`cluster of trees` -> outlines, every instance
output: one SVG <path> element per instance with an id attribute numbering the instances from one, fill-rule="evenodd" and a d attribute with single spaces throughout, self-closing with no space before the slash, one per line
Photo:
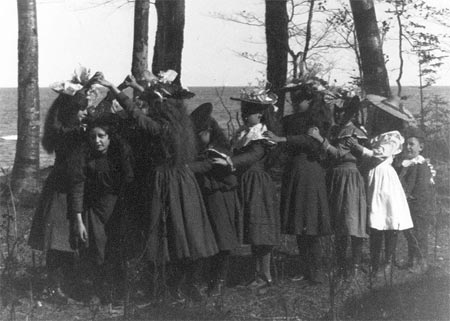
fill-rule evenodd
<path id="1" fill-rule="evenodd" d="M 355 77 L 364 93 L 390 96 L 391 92 L 386 64 L 387 57 L 383 52 L 383 41 L 390 30 L 398 31 L 400 67 L 397 82 L 399 96 L 401 92 L 401 80 L 403 69 L 404 40 L 409 44 L 409 50 L 417 55 L 421 88 L 431 85 L 444 56 L 439 37 L 426 31 L 424 23 L 432 18 L 441 25 L 447 24 L 443 18 L 449 11 L 432 7 L 424 0 L 388 0 L 381 3 L 392 18 L 379 23 L 376 16 L 374 0 L 338 0 L 338 7 L 328 8 L 327 0 L 263 0 L 265 5 L 265 17 L 260 17 L 244 11 L 232 17 L 220 17 L 232 21 L 265 28 L 266 42 L 266 55 L 243 53 L 244 57 L 254 60 L 263 59 L 267 67 L 267 79 L 275 89 L 283 86 L 289 78 L 304 78 L 317 74 L 317 63 L 329 48 L 346 50 L 354 54 L 358 73 Z M 39 148 L 38 49 L 36 13 L 36 0 L 17 0 L 19 19 L 19 108 L 18 137 L 15 162 L 12 174 L 14 191 L 20 193 L 24 190 L 32 191 L 38 189 Z M 134 0 L 134 37 L 131 70 L 138 80 L 143 78 L 144 73 L 148 68 L 148 31 L 150 6 L 155 5 L 158 20 L 151 69 L 154 73 L 171 68 L 179 73 L 176 81 L 180 82 L 184 38 L 185 0 L 154 0 Z M 376 127 L 392 127 L 397 120 L 383 113 L 378 116 Z M 282 117 L 284 109 L 284 97 L 280 97 L 278 116 Z M 426 108 L 422 107 L 422 125 L 426 123 Z"/>

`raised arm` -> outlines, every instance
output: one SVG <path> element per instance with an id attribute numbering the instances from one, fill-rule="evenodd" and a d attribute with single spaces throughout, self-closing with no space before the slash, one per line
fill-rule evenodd
<path id="1" fill-rule="evenodd" d="M 94 77 L 96 82 L 108 88 L 115 97 L 124 110 L 136 121 L 139 127 L 147 131 L 153 135 L 160 133 L 162 126 L 157 122 L 150 117 L 144 114 L 134 103 L 131 99 L 118 88 L 113 84 L 105 79 L 102 73 L 96 73 Z"/>

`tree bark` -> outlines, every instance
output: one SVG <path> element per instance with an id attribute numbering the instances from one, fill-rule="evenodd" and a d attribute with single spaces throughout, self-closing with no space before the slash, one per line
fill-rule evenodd
<path id="1" fill-rule="evenodd" d="M 272 84 L 272 88 L 277 89 L 283 87 L 286 83 L 288 64 L 288 56 L 289 44 L 288 25 L 287 0 L 266 0 L 265 26 L 267 49 L 267 80 Z M 277 105 L 279 109 L 277 113 L 277 117 L 282 117 L 284 113 L 285 95 L 284 93 L 279 95 L 279 99 Z"/>
<path id="2" fill-rule="evenodd" d="M 374 4 L 373 0 L 350 0 L 358 43 L 362 67 L 363 80 L 362 83 L 366 94 L 374 94 L 386 97 L 391 95 L 388 76 L 385 64 L 380 33 L 378 28 Z M 380 110 L 376 109 L 374 112 L 374 119 L 373 128 L 378 132 L 402 128 L 402 121 Z"/>
<path id="3" fill-rule="evenodd" d="M 149 0 L 135 0 L 134 21 L 133 53 L 132 54 L 132 66 L 131 70 L 133 74 L 141 85 L 143 85 L 144 74 L 148 69 L 148 40 L 149 18 Z"/>
<path id="4" fill-rule="evenodd" d="M 155 5 L 158 19 L 152 66 L 152 72 L 155 74 L 170 69 L 175 70 L 178 74 L 178 76 L 174 82 L 180 84 L 181 74 L 181 70 L 182 52 L 184 41 L 185 9 L 185 0 L 156 0 Z"/>
<path id="5" fill-rule="evenodd" d="M 16 151 L 12 175 L 12 187 L 14 192 L 19 195 L 25 192 L 33 193 L 38 191 L 39 185 L 39 164 L 40 120 L 39 89 L 38 82 L 38 43 L 37 26 L 36 5 L 35 0 L 17 0 L 18 16 L 18 127 L 18 137 L 16 145 Z"/>

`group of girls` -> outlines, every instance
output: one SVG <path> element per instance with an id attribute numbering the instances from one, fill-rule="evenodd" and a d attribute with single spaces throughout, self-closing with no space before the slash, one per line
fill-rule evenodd
<path id="1" fill-rule="evenodd" d="M 140 247 L 162 282 L 162 289 L 178 302 L 188 297 L 195 301 L 202 300 L 201 275 L 204 259 L 208 258 L 207 293 L 212 296 L 220 295 L 225 284 L 230 254 L 242 244 L 251 244 L 255 275 L 248 285 L 254 287 L 269 286 L 273 283 L 270 266 L 272 249 L 280 243 L 280 233 L 296 235 L 302 266 L 301 277 L 316 283 L 323 283 L 321 237 L 335 233 L 338 264 L 342 271 L 346 270 L 347 237 L 351 237 L 354 269 L 359 269 L 362 255 L 362 240 L 367 237 L 367 216 L 374 240 L 371 246 L 373 271 L 378 269 L 381 236 L 385 234 L 387 250 L 392 236 L 386 231 L 410 228 L 412 223 L 402 188 L 391 166 L 393 156 L 401 150 L 402 138 L 396 130 L 377 136 L 370 150 L 366 143 L 367 135 L 351 121 L 359 108 L 359 100 L 354 99 L 335 115 L 338 122 L 328 140 L 329 115 L 324 107 L 323 94 L 311 85 L 305 84 L 290 89 L 295 113 L 282 119 L 282 132 L 275 134 L 266 126 L 264 114 L 276 104 L 277 96 L 267 91 L 243 91 L 239 98 L 244 125 L 230 142 L 212 115 L 212 105 L 207 103 L 200 106 L 189 116 L 183 101 L 193 95 L 174 82 L 152 80 L 146 87 L 140 86 L 132 76 L 126 77 L 123 86 L 116 87 L 99 72 L 88 82 L 106 87 L 109 91 L 108 97 L 117 101 L 120 106 L 113 108 L 118 115 L 105 114 L 88 121 L 89 88 L 81 88 L 74 94 L 61 93 L 50 108 L 45 125 L 43 145 L 48 152 L 55 152 L 55 165 L 47 180 L 32 225 L 29 242 L 33 249 L 45 251 L 50 283 L 50 294 L 59 300 L 67 300 L 63 276 L 69 276 L 78 255 L 88 263 L 95 297 L 104 302 L 111 300 L 109 286 L 122 277 L 119 262 L 124 215 L 137 215 L 129 212 L 143 209 L 136 219 L 144 231 L 144 245 Z M 279 148 L 286 152 L 287 160 L 282 181 L 280 210 L 276 201 L 276 189 L 268 170 L 268 160 Z M 380 159 L 368 172 L 368 190 L 357 166 L 361 157 Z M 132 100 L 118 88 L 130 86 L 139 94 L 139 103 Z M 325 158 L 332 161 L 332 169 L 327 176 L 323 164 Z M 393 253 L 387 252 L 387 262 Z"/>

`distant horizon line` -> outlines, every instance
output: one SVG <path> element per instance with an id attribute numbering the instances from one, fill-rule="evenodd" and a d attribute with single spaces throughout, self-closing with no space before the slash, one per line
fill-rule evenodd
<path id="1" fill-rule="evenodd" d="M 197 85 L 195 86 L 188 86 L 188 88 L 224 88 L 222 87 L 228 88 L 232 87 L 241 88 L 245 88 L 252 87 L 254 86 L 242 85 L 216 85 L 212 86 L 204 85 Z M 425 89 L 440 87 L 450 87 L 450 85 L 435 85 L 424 88 Z M 19 87 L 4 86 L 0 86 L 0 89 L 16 89 Z M 418 89 L 420 87 L 417 85 L 402 85 L 402 88 L 409 87 L 414 87 Z M 51 88 L 47 86 L 41 86 L 38 88 L 43 89 L 51 89 Z M 392 84 L 391 88 L 398 88 L 398 86 Z"/>

